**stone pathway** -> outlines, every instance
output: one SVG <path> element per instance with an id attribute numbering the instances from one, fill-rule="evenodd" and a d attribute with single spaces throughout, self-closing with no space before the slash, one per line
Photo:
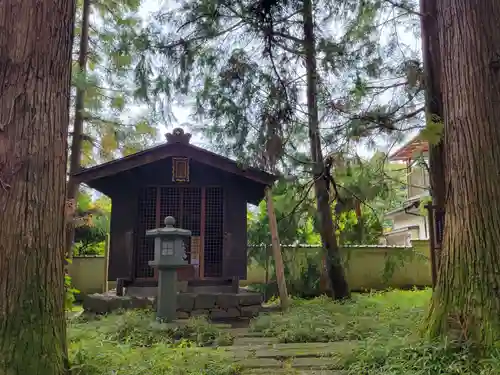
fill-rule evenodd
<path id="1" fill-rule="evenodd" d="M 351 352 L 358 343 L 354 342 L 308 343 L 278 343 L 277 338 L 260 337 L 248 332 L 247 328 L 235 328 L 227 330 L 236 337 L 233 345 L 224 349 L 233 354 L 235 361 L 242 365 L 244 375 L 273 374 L 305 374 L 309 375 L 318 374 L 343 375 L 341 364 L 341 358 Z"/>

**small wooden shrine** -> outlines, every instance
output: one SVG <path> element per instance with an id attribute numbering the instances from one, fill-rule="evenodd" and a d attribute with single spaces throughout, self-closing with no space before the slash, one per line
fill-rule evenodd
<path id="1" fill-rule="evenodd" d="M 155 272 L 147 263 L 154 258 L 153 240 L 144 236 L 147 230 L 162 227 L 165 216 L 173 216 L 176 220 L 176 226 L 192 231 L 192 237 L 187 247 L 189 267 L 178 275 L 180 280 L 223 280 L 246 279 L 247 267 L 247 203 L 258 204 L 264 197 L 266 187 L 271 186 L 276 179 L 274 175 L 252 168 L 244 168 L 234 161 L 193 145 L 189 143 L 191 135 L 178 128 L 168 135 L 166 143 L 113 161 L 82 170 L 73 175 L 76 180 L 109 196 L 112 201 L 108 280 L 125 279 L 129 285 L 156 285 Z"/>

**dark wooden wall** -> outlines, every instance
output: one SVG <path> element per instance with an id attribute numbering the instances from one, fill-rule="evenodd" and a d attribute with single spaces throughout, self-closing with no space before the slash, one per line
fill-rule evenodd
<path id="1" fill-rule="evenodd" d="M 223 252 L 224 256 L 223 269 L 223 273 L 224 277 L 238 277 L 244 280 L 247 276 L 247 204 L 245 198 L 238 189 L 232 189 L 225 190 L 225 214 L 224 221 L 225 225 L 224 248 Z"/>
<path id="2" fill-rule="evenodd" d="M 118 278 L 131 278 L 133 275 L 135 261 L 133 252 L 135 243 L 135 238 L 134 234 L 136 222 L 137 206 L 137 194 L 133 191 L 123 190 L 125 191 L 118 191 L 111 196 L 112 204 L 110 231 L 109 263 L 108 270 L 108 280 L 114 281 Z"/>

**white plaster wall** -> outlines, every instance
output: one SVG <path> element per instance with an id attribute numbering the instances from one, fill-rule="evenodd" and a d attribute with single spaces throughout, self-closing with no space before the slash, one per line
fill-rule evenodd
<path id="1" fill-rule="evenodd" d="M 430 194 L 428 189 L 430 185 L 429 176 L 427 170 L 419 166 L 415 166 L 417 167 L 412 167 L 412 171 L 408 176 L 408 197 L 411 198 L 417 196 L 426 195 Z"/>
<path id="2" fill-rule="evenodd" d="M 419 227 L 419 239 L 428 239 L 428 229 L 426 232 L 427 218 L 423 216 L 419 216 L 411 215 L 402 212 L 390 217 L 393 221 L 393 231 L 398 229 L 405 228 L 411 226 L 415 226 L 415 225 Z"/>

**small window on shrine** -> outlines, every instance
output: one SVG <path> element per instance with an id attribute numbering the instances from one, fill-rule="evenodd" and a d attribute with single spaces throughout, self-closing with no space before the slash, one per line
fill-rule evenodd
<path id="1" fill-rule="evenodd" d="M 174 247 L 172 242 L 163 240 L 161 243 L 161 254 L 165 256 L 170 256 L 174 255 Z"/>
<path id="2" fill-rule="evenodd" d="M 189 159 L 187 158 L 175 157 L 177 158 L 172 158 L 172 181 L 175 182 L 189 182 Z"/>

